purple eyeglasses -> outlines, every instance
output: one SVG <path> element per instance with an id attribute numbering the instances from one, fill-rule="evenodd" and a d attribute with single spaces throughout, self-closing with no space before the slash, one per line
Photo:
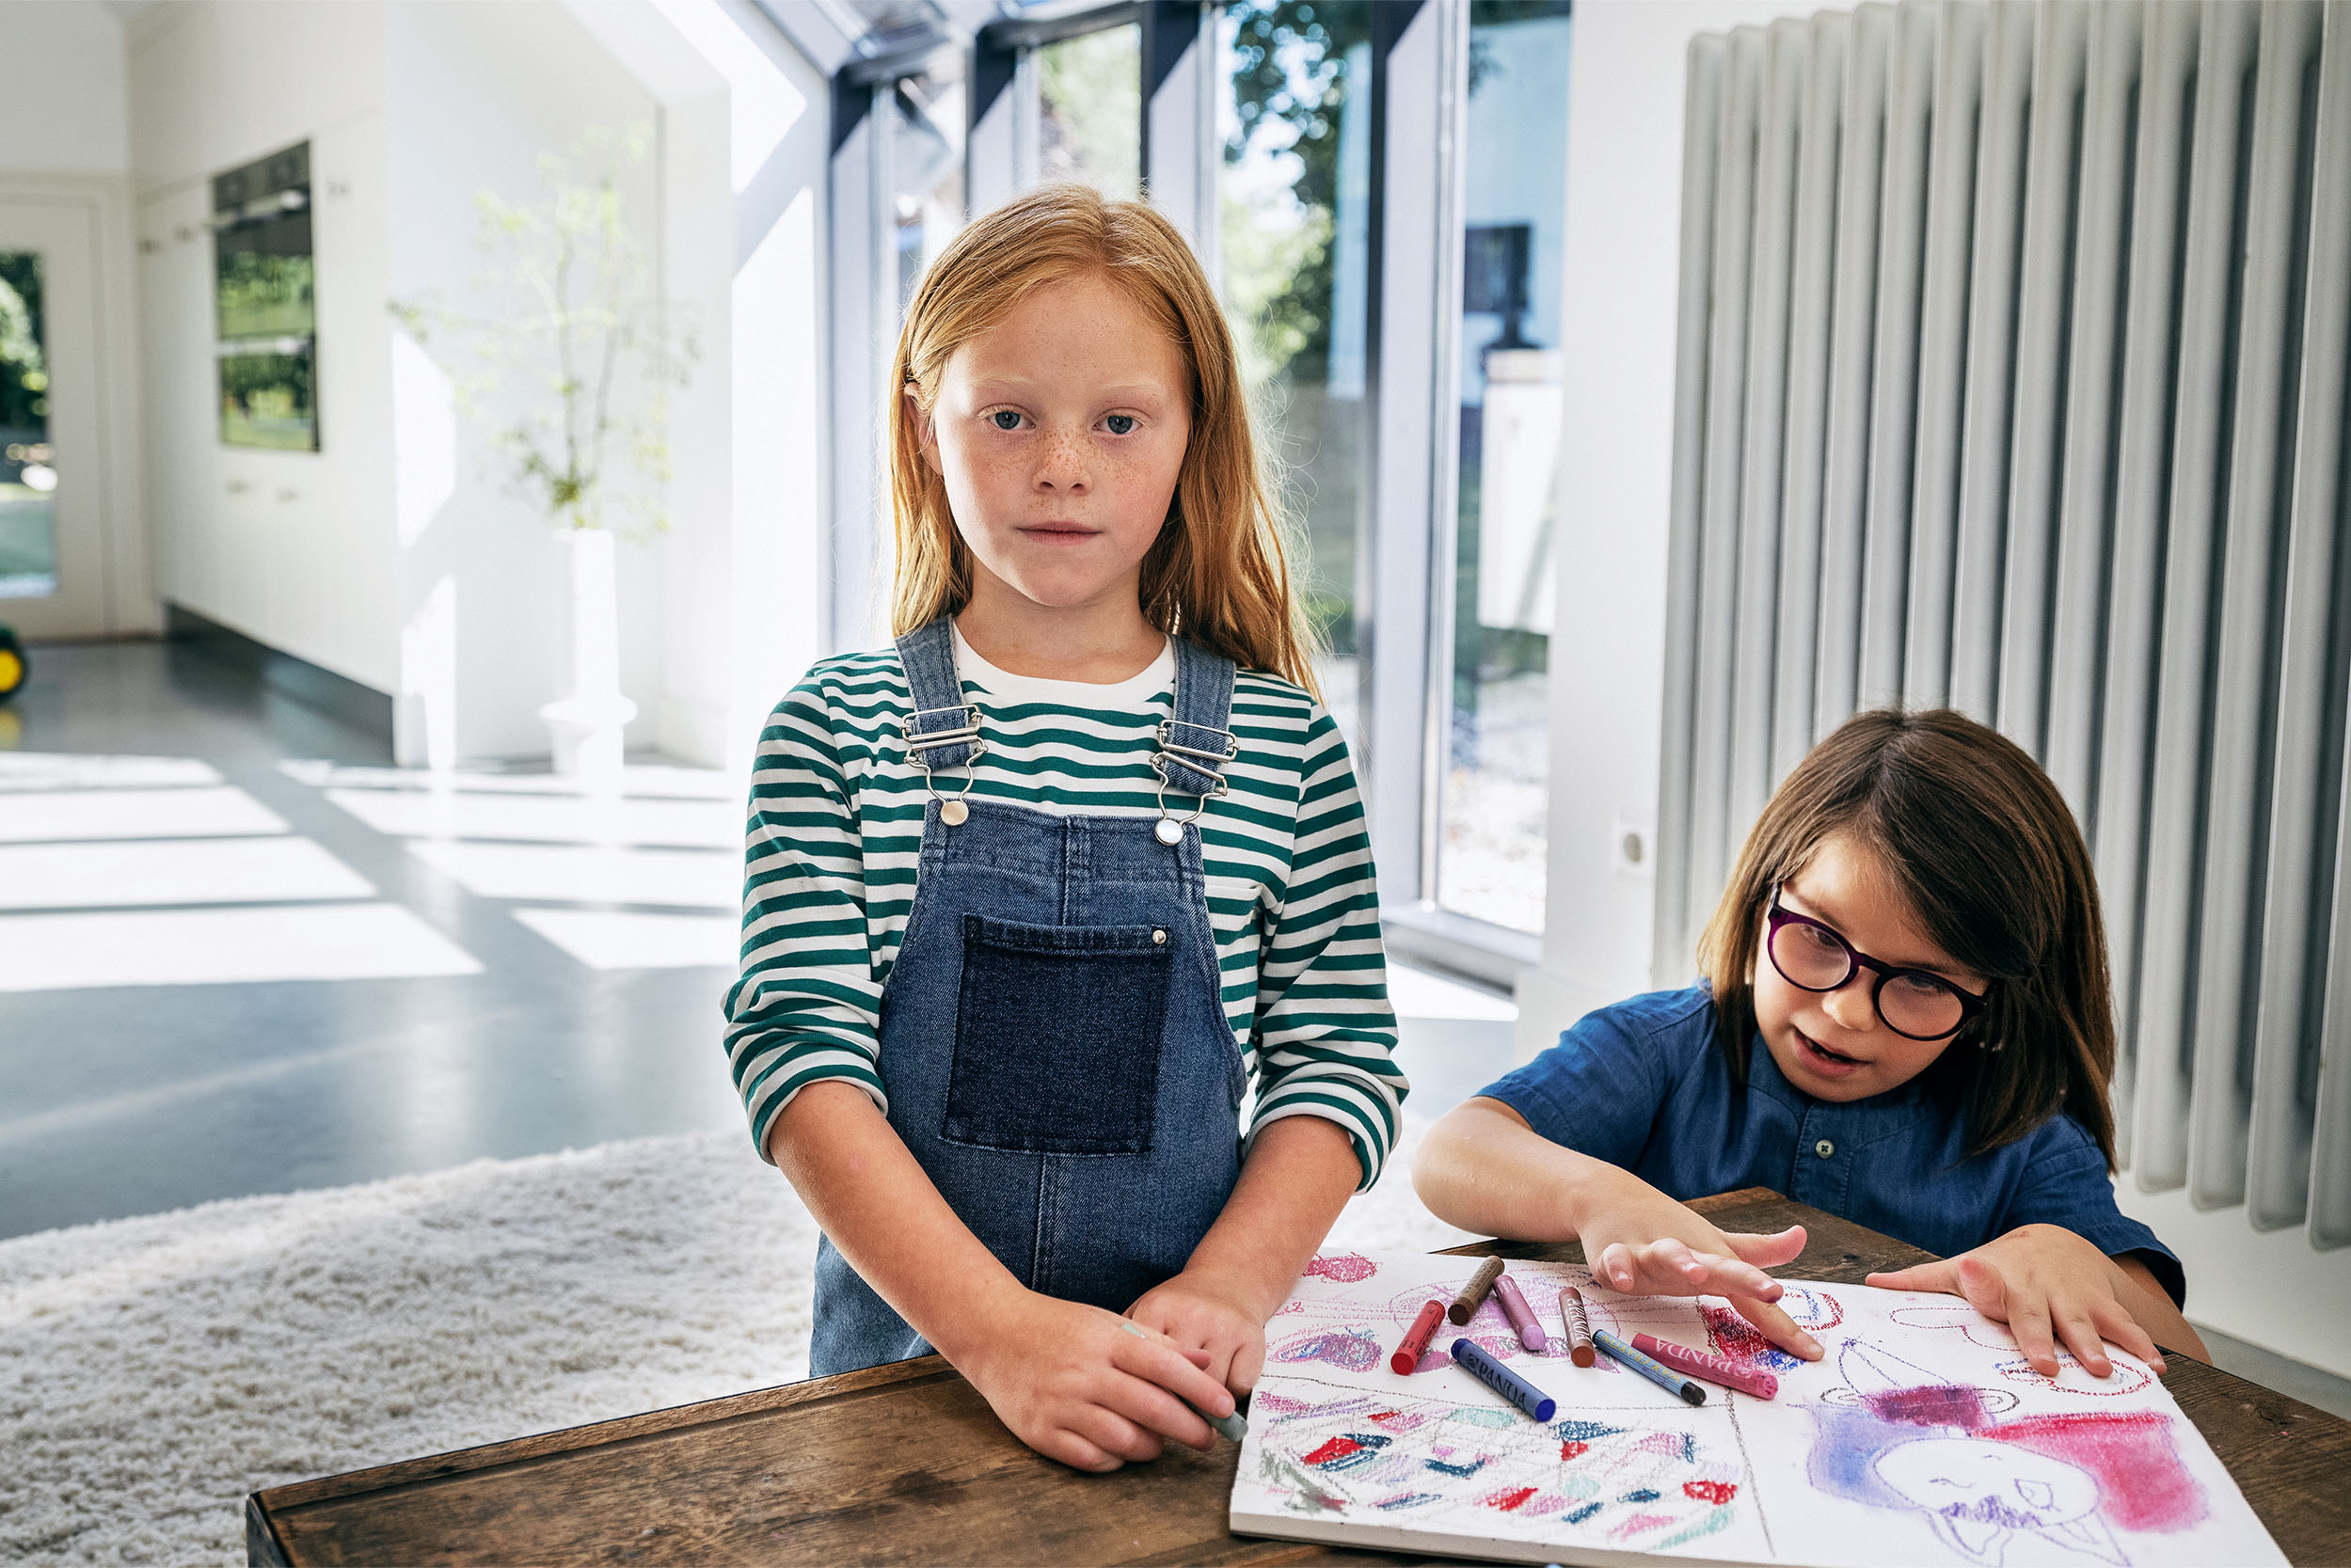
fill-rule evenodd
<path id="1" fill-rule="evenodd" d="M 1895 1033 L 1914 1040 L 1931 1041 L 1954 1035 L 1985 1008 L 1988 994 L 1971 994 L 1927 970 L 1894 966 L 1862 953 L 1830 926 L 1782 907 L 1775 885 L 1768 912 L 1767 951 L 1774 967 L 1793 987 L 1819 994 L 1842 989 L 1865 967 L 1877 974 L 1870 993 L 1879 1019 Z"/>

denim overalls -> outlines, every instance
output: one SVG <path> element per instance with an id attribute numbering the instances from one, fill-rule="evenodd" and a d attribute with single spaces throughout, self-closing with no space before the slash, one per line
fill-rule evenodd
<path id="1" fill-rule="evenodd" d="M 891 1123 L 959 1217 L 1026 1287 L 1120 1312 L 1181 1269 L 1228 1199 L 1239 1174 L 1238 1112 L 1246 1082 L 1239 1044 L 1227 1022 L 1195 818 L 1227 790 L 1220 769 L 1238 751 L 1228 726 L 1233 663 L 1176 639 L 1175 718 L 1158 728 L 1162 816 L 1148 817 L 1065 816 L 937 791 L 935 770 L 969 766 L 984 748 L 978 708 L 966 703 L 954 665 L 950 622 L 943 616 L 898 641 L 915 711 L 905 725 L 910 761 L 930 782 L 913 903 L 895 967 L 881 997 L 879 1065 Z M 931 1347 L 873 1291 L 826 1239 L 818 1249 L 811 1375 L 820 1376 L 929 1354 Z M 1199 798 L 1189 817 L 1169 814 L 1168 792 Z"/>

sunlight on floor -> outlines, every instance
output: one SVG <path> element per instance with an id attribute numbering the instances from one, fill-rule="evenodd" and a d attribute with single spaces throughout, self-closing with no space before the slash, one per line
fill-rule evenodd
<path id="1" fill-rule="evenodd" d="M 480 897 L 610 904 L 645 904 L 733 910 L 740 904 L 741 856 L 736 851 L 463 842 L 435 839 L 410 842 L 407 851 Z"/>
<path id="2" fill-rule="evenodd" d="M 743 811 L 735 802 L 583 797 L 576 795 L 510 796 L 458 790 L 328 788 L 325 798 L 381 833 L 405 837 L 466 838 L 596 844 L 739 848 L 743 835 Z"/>
<path id="3" fill-rule="evenodd" d="M 0 791 L 100 788 L 168 787 L 220 784 L 222 776 L 211 766 L 195 758 L 91 755 L 61 752 L 0 752 Z"/>
<path id="4" fill-rule="evenodd" d="M 732 968 L 738 963 L 739 923 L 733 916 L 720 916 L 545 909 L 516 910 L 516 918 L 583 964 L 597 970 L 612 970 L 707 966 Z"/>
<path id="5" fill-rule="evenodd" d="M 312 841 L 297 837 L 93 841 L 89 842 L 0 846 L 0 909 L 24 910 L 239 903 L 373 897 L 378 889 Z"/>
<path id="6" fill-rule="evenodd" d="M 153 788 L 91 788 L 10 791 L 0 816 L 0 842 L 24 842 L 276 834 L 288 832 L 288 824 L 240 787 L 222 785 L 214 787 Z"/>
<path id="7" fill-rule="evenodd" d="M 481 964 L 403 907 L 381 903 L 191 911 L 157 910 L 0 917 L 0 992 L 85 988 L 455 975 L 482 973 Z"/>

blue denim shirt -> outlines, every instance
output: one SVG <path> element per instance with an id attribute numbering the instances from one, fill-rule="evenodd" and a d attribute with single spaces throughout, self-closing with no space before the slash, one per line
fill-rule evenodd
<path id="1" fill-rule="evenodd" d="M 1713 1040 L 1716 1009 L 1706 986 L 1638 996 L 1587 1015 L 1541 1055 L 1480 1092 L 1513 1107 L 1545 1138 L 1623 1167 L 1677 1200 L 1759 1185 L 1947 1258 L 2030 1223 L 2057 1224 L 2084 1237 L 2107 1255 L 2137 1253 L 2176 1302 L 2184 1303 L 2184 1271 L 2147 1227 L 2120 1213 L 2102 1153 L 2090 1133 L 2070 1116 L 2054 1116 L 2021 1139 L 1970 1157 L 1964 1106 L 1917 1079 L 1889 1091 L 1843 1104 L 1818 1100 L 1787 1082 L 1759 1037 L 1749 1051 L 1748 1085 L 1739 1088 Z"/>

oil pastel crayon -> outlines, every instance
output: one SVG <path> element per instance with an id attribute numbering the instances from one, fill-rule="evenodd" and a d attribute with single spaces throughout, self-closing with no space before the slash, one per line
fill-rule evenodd
<path id="1" fill-rule="evenodd" d="M 1247 1418 L 1237 1407 L 1232 1413 L 1221 1418 L 1211 1416 L 1187 1401 L 1183 1401 L 1184 1405 L 1213 1429 L 1230 1440 L 1238 1443 L 1246 1439 L 1248 1430 Z M 1130 1320 L 1121 1319 L 1120 1325 L 1125 1331 L 1140 1338 L 1150 1339 L 1152 1336 Z"/>
<path id="2" fill-rule="evenodd" d="M 1524 1348 L 1533 1353 L 1541 1354 L 1547 1347 L 1549 1338 L 1514 1281 L 1504 1273 L 1495 1280 L 1494 1292 Z"/>
<path id="3" fill-rule="evenodd" d="M 1449 1320 L 1457 1326 L 1467 1324 L 1485 1297 L 1494 1281 L 1502 1272 L 1504 1260 L 1498 1257 L 1489 1257 L 1481 1264 L 1476 1272 L 1456 1296 L 1448 1311 Z"/>
<path id="4" fill-rule="evenodd" d="M 1577 1288 L 1570 1286 L 1562 1291 L 1560 1298 L 1561 1312 L 1569 1342 L 1571 1359 L 1579 1368 L 1591 1368 L 1596 1359 L 1592 1340 L 1592 1333 L 1583 1299 Z"/>
<path id="5" fill-rule="evenodd" d="M 1643 1333 L 1633 1336 L 1634 1347 L 1676 1370 L 1763 1399 L 1775 1398 L 1778 1383 L 1774 1374 L 1740 1366 L 1723 1356 L 1695 1350 Z"/>
<path id="6" fill-rule="evenodd" d="M 1643 1375 L 1692 1406 L 1703 1404 L 1706 1399 L 1705 1389 L 1696 1382 L 1677 1372 L 1603 1330 L 1594 1330 L 1593 1337 L 1596 1348 L 1628 1369 Z"/>
<path id="7" fill-rule="evenodd" d="M 1556 1412 L 1556 1402 L 1510 1370 L 1472 1340 L 1457 1337 L 1451 1348 L 1451 1354 L 1457 1364 L 1539 1423 L 1550 1420 Z"/>
<path id="8" fill-rule="evenodd" d="M 1399 1375 L 1411 1375 L 1429 1345 L 1439 1323 L 1445 1317 L 1445 1303 L 1432 1299 L 1423 1306 L 1390 1359 L 1391 1370 Z"/>

